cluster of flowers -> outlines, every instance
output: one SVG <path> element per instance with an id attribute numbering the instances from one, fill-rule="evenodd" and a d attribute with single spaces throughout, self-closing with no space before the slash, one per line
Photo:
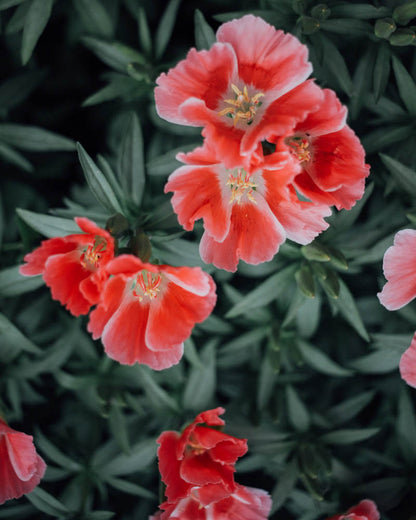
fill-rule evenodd
<path id="1" fill-rule="evenodd" d="M 227 271 L 235 271 L 240 259 L 253 265 L 270 260 L 287 238 L 301 244 L 307 244 L 329 225 L 323 218 L 331 214 L 330 206 L 349 209 L 362 197 L 369 169 L 364 160 L 364 151 L 356 135 L 346 124 L 346 110 L 332 90 L 320 88 L 308 77 L 312 71 L 307 48 L 293 36 L 276 29 L 257 16 L 248 15 L 221 25 L 217 32 L 217 42 L 208 50 L 197 51 L 192 48 L 185 59 L 167 73 L 159 76 L 155 90 L 156 108 L 161 117 L 173 123 L 203 127 L 204 144 L 187 154 L 180 153 L 177 157 L 184 165 L 170 175 L 164 192 L 173 192 L 172 203 L 181 225 L 187 230 L 192 230 L 196 219 L 203 219 L 204 232 L 200 244 L 200 253 L 203 260 Z"/>
<path id="2" fill-rule="evenodd" d="M 384 256 L 383 265 L 384 275 L 388 281 L 378 295 L 380 302 L 389 310 L 396 310 L 401 308 L 407 304 L 416 297 L 416 265 L 414 261 L 416 253 L 416 230 L 406 229 L 397 233 L 394 240 L 394 244 L 387 250 Z M 416 332 L 409 347 L 404 353 L 401 358 L 399 366 L 401 377 L 411 386 L 416 388 Z"/>
<path id="3" fill-rule="evenodd" d="M 183 343 L 190 335 L 194 325 L 206 319 L 212 311 L 216 301 L 215 284 L 211 277 L 199 268 L 154 265 L 143 261 L 131 254 L 115 255 L 115 240 L 111 234 L 86 218 L 74 218 L 83 233 L 48 239 L 42 242 L 41 246 L 25 256 L 26 265 L 21 266 L 20 271 L 23 275 L 42 275 L 47 286 L 51 289 L 52 297 L 62 303 L 75 316 L 86 314 L 96 305 L 90 314 L 88 328 L 94 339 L 101 338 L 107 355 L 123 364 L 143 363 L 156 370 L 164 369 L 178 363 L 183 353 Z"/>
<path id="4" fill-rule="evenodd" d="M 164 512 L 159 512 L 149 520 L 204 520 L 217 519 L 266 520 L 271 508 L 271 499 L 266 491 L 242 486 L 234 482 L 235 462 L 248 451 L 246 439 L 241 439 L 225 434 L 221 430 L 225 423 L 219 416 L 226 412 L 222 407 L 200 413 L 181 433 L 173 431 L 164 431 L 157 440 L 160 446 L 158 450 L 159 466 L 162 480 L 166 486 L 165 493 L 166 501 L 159 506 Z"/>

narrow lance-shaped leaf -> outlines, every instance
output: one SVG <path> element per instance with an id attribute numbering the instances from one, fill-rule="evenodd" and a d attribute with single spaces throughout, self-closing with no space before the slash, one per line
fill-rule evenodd
<path id="1" fill-rule="evenodd" d="M 415 82 L 400 60 L 395 56 L 393 56 L 392 59 L 393 68 L 395 75 L 400 96 L 404 104 L 409 112 L 412 116 L 416 116 L 416 86 Z"/>
<path id="2" fill-rule="evenodd" d="M 389 156 L 384 154 L 380 154 L 380 158 L 392 175 L 394 179 L 400 188 L 410 195 L 414 197 L 416 196 L 416 172 L 395 159 Z"/>
<path id="3" fill-rule="evenodd" d="M 5 10 L 9 8 L 20 4 L 28 0 L 0 0 L 0 10 Z"/>
<path id="4" fill-rule="evenodd" d="M 97 0 L 73 0 L 76 9 L 80 17 L 82 23 L 89 33 L 96 34 L 105 37 L 112 37 L 114 29 L 112 19 L 101 1 Z"/>
<path id="5" fill-rule="evenodd" d="M 11 297 L 33 291 L 44 284 L 43 280 L 41 276 L 25 277 L 20 274 L 19 270 L 21 266 L 18 265 L 0 270 L 0 297 Z"/>
<path id="6" fill-rule="evenodd" d="M 391 53 L 391 49 L 390 45 L 386 42 L 379 42 L 378 49 L 376 59 L 374 64 L 374 68 L 373 83 L 376 103 L 384 93 L 387 85 L 390 72 L 391 68 L 390 63 Z"/>
<path id="7" fill-rule="evenodd" d="M 340 289 L 338 297 L 339 298 L 331 300 L 335 306 L 340 312 L 345 319 L 356 331 L 364 340 L 369 341 L 369 336 L 362 320 L 353 297 L 346 284 L 339 278 Z"/>
<path id="8" fill-rule="evenodd" d="M 297 343 L 302 356 L 307 364 L 319 372 L 338 377 L 346 377 L 352 375 L 352 370 L 344 368 L 336 363 L 320 350 L 309 343 L 300 339 Z"/>
<path id="9" fill-rule="evenodd" d="M 45 151 L 75 151 L 75 142 L 70 139 L 35 126 L 14 124 L 12 123 L 0 123 L 0 139 L 10 145 L 23 150 L 38 152 Z"/>
<path id="10" fill-rule="evenodd" d="M 52 12 L 53 0 L 32 0 L 28 13 L 27 13 L 23 30 L 21 53 L 22 64 L 26 65 L 30 58 L 38 40 L 45 28 L 48 22 Z"/>
<path id="11" fill-rule="evenodd" d="M 217 339 L 208 342 L 201 351 L 200 358 L 202 363 L 201 367 L 196 366 L 192 367 L 183 396 L 183 405 L 185 409 L 189 409 L 197 411 L 207 408 L 213 399 L 216 387 L 216 361 L 215 356 Z"/>
<path id="12" fill-rule="evenodd" d="M 110 185 L 104 175 L 84 149 L 78 142 L 77 146 L 78 152 L 78 156 L 88 184 L 92 192 L 100 204 L 111 213 L 123 213 L 119 203 Z"/>
<path id="13" fill-rule="evenodd" d="M 194 17 L 195 29 L 195 36 L 196 48 L 199 50 L 205 49 L 209 49 L 213 44 L 216 40 L 215 34 L 213 30 L 207 22 L 202 12 L 196 8 Z"/>
<path id="14" fill-rule="evenodd" d="M 169 42 L 173 29 L 176 19 L 177 12 L 181 0 L 170 0 L 162 16 L 157 29 L 155 39 L 155 51 L 156 59 L 161 58 Z"/>
<path id="15" fill-rule="evenodd" d="M 8 145 L 0 141 L 0 157 L 8 163 L 12 164 L 21 169 L 25 171 L 30 173 L 34 171 L 34 167 L 25 157 Z"/>
<path id="16" fill-rule="evenodd" d="M 73 220 L 49 215 L 41 214 L 18 208 L 15 210 L 19 216 L 27 225 L 41 234 L 49 238 L 56 237 L 60 237 L 71 234 L 78 234 L 82 232 Z"/>
<path id="17" fill-rule="evenodd" d="M 286 397 L 288 413 L 288 417 L 290 422 L 295 429 L 300 432 L 304 432 L 308 430 L 310 425 L 310 419 L 309 414 L 304 404 L 300 399 L 296 391 L 292 386 L 288 385 L 286 388 Z"/>
<path id="18" fill-rule="evenodd" d="M 126 198 L 131 198 L 136 205 L 139 206 L 143 196 L 145 181 L 143 143 L 143 139 L 139 121 L 136 114 L 132 113 L 127 125 L 127 130 L 124 134 L 120 149 L 118 171 L 120 179 Z"/>

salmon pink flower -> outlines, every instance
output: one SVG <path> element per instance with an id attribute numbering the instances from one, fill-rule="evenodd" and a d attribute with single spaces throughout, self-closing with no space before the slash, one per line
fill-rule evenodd
<path id="1" fill-rule="evenodd" d="M 250 155 L 256 148 L 259 142 L 266 139 L 271 134 L 284 135 L 309 113 L 317 108 L 322 98 L 322 91 L 311 81 L 305 81 L 313 69 L 308 59 L 308 50 L 297 38 L 273 27 L 260 18 L 247 14 L 241 18 L 222 24 L 217 32 L 217 42 L 208 50 L 197 51 L 191 48 L 186 58 L 166 74 L 160 74 L 155 91 L 156 106 L 159 116 L 173 123 L 195 126 L 213 126 L 224 138 L 220 153 L 228 155 L 227 139 L 241 142 L 241 155 Z"/>
<path id="2" fill-rule="evenodd" d="M 380 520 L 380 514 L 375 503 L 372 501 L 367 499 L 363 500 L 358 504 L 349 509 L 346 513 L 337 515 L 327 519 L 328 520 Z"/>
<path id="3" fill-rule="evenodd" d="M 365 179 L 369 173 L 369 166 L 364 163 L 365 152 L 354 132 L 345 123 L 347 110 L 340 102 L 332 90 L 323 89 L 323 99 L 317 110 L 308 114 L 305 120 L 298 123 L 288 135 L 271 137 L 269 141 L 276 142 L 278 150 L 288 150 L 300 167 L 300 174 L 295 177 L 295 184 L 298 190 L 311 201 L 334 205 L 339 209 L 349 209 L 363 196 L 365 185 Z"/>
<path id="4" fill-rule="evenodd" d="M 402 379 L 409 385 L 416 388 L 416 333 L 415 333 L 409 347 L 403 354 L 401 357 L 399 367 Z"/>
<path id="5" fill-rule="evenodd" d="M 323 217 L 329 216 L 331 212 L 327 204 L 319 204 L 300 200 L 292 184 L 295 176 L 299 171 L 298 166 L 288 152 L 278 153 L 264 156 L 259 151 L 252 164 L 248 163 L 234 149 L 232 162 L 228 160 L 226 168 L 215 142 L 211 139 L 206 139 L 204 145 L 187 154 L 178 154 L 177 158 L 186 164 L 172 173 L 165 187 L 165 192 L 173 191 L 172 204 L 181 225 L 187 230 L 192 230 L 194 223 L 197 219 L 203 218 L 205 231 L 200 244 L 200 253 L 203 260 L 227 271 L 236 271 L 239 259 L 251 264 L 258 264 L 272 259 L 283 242 L 288 238 L 302 244 L 310 243 L 320 232 L 328 227 Z"/>
<path id="6" fill-rule="evenodd" d="M 24 433 L 16 431 L 11 428 L 0 418 L 0 505 L 11 498 L 18 498 L 23 495 L 29 493 L 38 485 L 46 470 L 46 465 L 42 458 L 37 454 L 33 442 L 33 437 Z"/>
<path id="7" fill-rule="evenodd" d="M 237 489 L 234 481 L 235 461 L 247 452 L 247 444 L 245 439 L 239 439 L 221 432 L 219 428 L 226 423 L 218 417 L 225 411 L 222 407 L 200 413 L 188 427 L 181 434 L 174 431 L 167 431 L 161 434 L 157 441 L 160 446 L 158 450 L 159 466 L 161 477 L 166 486 L 165 494 L 169 503 L 174 503 L 180 499 L 188 497 L 194 487 L 198 488 L 198 502 L 204 507 L 212 503 L 227 497 Z"/>
<path id="8" fill-rule="evenodd" d="M 42 274 L 45 283 L 51 290 L 52 298 L 59 301 L 75 316 L 87 314 L 92 306 L 99 302 L 101 289 L 108 275 L 102 268 L 114 257 L 114 240 L 108 232 L 98 226 L 87 218 L 78 217 L 74 219 L 79 227 L 85 233 L 53 238 L 43 241 L 39 247 L 24 257 L 25 265 L 20 266 L 20 273 L 29 276 Z"/>
<path id="9" fill-rule="evenodd" d="M 158 371 L 178 363 L 183 353 L 183 343 L 190 335 L 194 325 L 206 319 L 212 311 L 216 301 L 215 285 L 211 277 L 198 268 L 184 267 L 175 267 L 145 263 L 133 255 L 120 255 L 106 265 L 106 270 L 110 277 L 103 288 L 100 303 L 91 313 L 88 328 L 94 339 L 101 337 L 106 353 L 112 358 L 124 364 L 143 363 Z"/>
<path id="10" fill-rule="evenodd" d="M 193 488 L 188 496 L 173 504 L 166 502 L 159 507 L 165 511 L 163 512 L 159 511 L 156 515 L 149 518 L 149 520 L 266 520 L 270 512 L 272 503 L 269 494 L 264 490 L 237 485 L 235 491 L 227 497 L 218 501 L 205 505 L 199 500 L 199 488 Z"/>

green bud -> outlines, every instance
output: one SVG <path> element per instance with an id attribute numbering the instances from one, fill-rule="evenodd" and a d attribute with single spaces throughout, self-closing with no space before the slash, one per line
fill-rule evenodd
<path id="1" fill-rule="evenodd" d="M 391 45 L 398 46 L 406 46 L 411 45 L 416 43 L 416 35 L 413 30 L 404 28 L 405 29 L 398 29 L 395 33 L 390 36 L 389 41 Z"/>
<path id="2" fill-rule="evenodd" d="M 328 270 L 326 278 L 320 280 L 321 285 L 326 293 L 330 298 L 337 299 L 339 295 L 340 288 L 340 284 L 339 279 L 336 273 L 332 270 Z"/>
<path id="3" fill-rule="evenodd" d="M 330 17 L 331 12 L 327 5 L 325 4 L 317 4 L 311 11 L 311 13 L 312 17 L 317 19 L 321 21 L 326 19 Z"/>
<path id="4" fill-rule="evenodd" d="M 302 16 L 301 21 L 301 25 L 303 34 L 307 35 L 312 34 L 318 30 L 319 30 L 320 24 L 318 20 L 314 18 L 307 16 Z"/>
<path id="5" fill-rule="evenodd" d="M 396 25 L 393 19 L 391 18 L 385 18 L 381 19 L 378 19 L 376 22 L 374 31 L 376 36 L 383 39 L 388 39 L 392 33 L 396 30 Z"/>
<path id="6" fill-rule="evenodd" d="M 281 351 L 273 348 L 268 350 L 268 359 L 274 371 L 277 375 L 280 371 L 281 363 Z"/>
<path id="7" fill-rule="evenodd" d="M 148 237 L 142 232 L 138 231 L 136 235 L 130 239 L 128 246 L 133 254 L 138 257 L 144 262 L 148 262 L 151 256 L 152 249 L 150 241 Z"/>
<path id="8" fill-rule="evenodd" d="M 309 260 L 313 261 L 322 262 L 328 262 L 331 258 L 329 254 L 328 249 L 323 245 L 317 242 L 312 243 L 301 247 L 301 252 L 304 257 Z"/>
<path id="9" fill-rule="evenodd" d="M 327 248 L 327 249 L 330 256 L 330 260 L 333 265 L 339 268 L 344 270 L 348 269 L 348 263 L 344 255 L 337 249 L 330 247 Z"/>
<path id="10" fill-rule="evenodd" d="M 326 279 L 328 275 L 328 271 L 325 266 L 325 265 L 321 263 L 313 262 L 311 265 L 312 270 L 315 275 L 322 279 Z"/>
<path id="11" fill-rule="evenodd" d="M 302 265 L 300 269 L 295 273 L 295 278 L 297 282 L 298 287 L 302 293 L 306 296 L 310 298 L 315 298 L 315 284 L 313 275 L 311 269 L 306 265 Z"/>
<path id="12" fill-rule="evenodd" d="M 108 219 L 106 223 L 106 229 L 113 237 L 118 237 L 124 233 L 129 229 L 129 222 L 122 214 L 118 213 Z"/>
<path id="13" fill-rule="evenodd" d="M 395 8 L 393 12 L 393 17 L 396 22 L 401 25 L 405 25 L 412 19 L 416 16 L 416 1 L 410 1 L 406 3 Z"/>
<path id="14" fill-rule="evenodd" d="M 293 0 L 292 4 L 292 8 L 295 12 L 297 14 L 301 15 L 305 12 L 306 6 L 306 1 L 304 0 Z"/>

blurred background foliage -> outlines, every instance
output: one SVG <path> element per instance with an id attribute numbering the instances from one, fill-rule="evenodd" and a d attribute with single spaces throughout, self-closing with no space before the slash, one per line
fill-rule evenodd
<path id="1" fill-rule="evenodd" d="M 273 519 L 316 520 L 337 513 L 366 497 L 376 500 L 384 520 L 412 519 L 416 508 L 416 435 L 415 392 L 401 381 L 397 365 L 416 327 L 416 303 L 390 314 L 375 298 L 384 281 L 380 262 L 396 231 L 416 224 L 416 53 L 416 1 L 217 0 L 0 0 L 2 66 L 0 72 L 0 245 L 0 410 L 12 427 L 33 435 L 38 451 L 49 466 L 41 485 L 28 496 L 0 507 L 0 519 L 23 519 L 144 520 L 157 509 L 159 481 L 155 439 L 165 429 L 179 429 L 202 409 L 225 406 L 226 432 L 248 439 L 249 454 L 237 464 L 237 482 L 266 489 L 273 495 Z M 85 330 L 86 318 L 72 318 L 50 295 L 40 278 L 22 278 L 17 271 L 25 253 L 37 246 L 42 238 L 74 232 L 73 216 L 87 216 L 102 225 L 116 212 L 125 215 L 132 229 L 143 229 L 152 242 L 153 258 L 175 265 L 202 265 L 197 249 L 202 227 L 184 234 L 162 189 L 169 174 L 179 165 L 174 155 L 201 143 L 200 129 L 175 126 L 157 118 L 152 94 L 156 77 L 183 58 L 190 47 L 209 48 L 220 23 L 248 13 L 257 14 L 276 27 L 294 33 L 308 46 L 318 85 L 333 88 L 349 109 L 349 123 L 363 141 L 371 168 L 365 196 L 350 212 L 334 210 L 330 228 L 307 247 L 287 242 L 271 262 L 258 266 L 242 264 L 235 275 L 204 265 L 217 281 L 219 300 L 212 317 L 196 327 L 179 366 L 157 373 L 144 366 L 122 366 L 106 357 L 99 342 L 93 342 Z"/>

